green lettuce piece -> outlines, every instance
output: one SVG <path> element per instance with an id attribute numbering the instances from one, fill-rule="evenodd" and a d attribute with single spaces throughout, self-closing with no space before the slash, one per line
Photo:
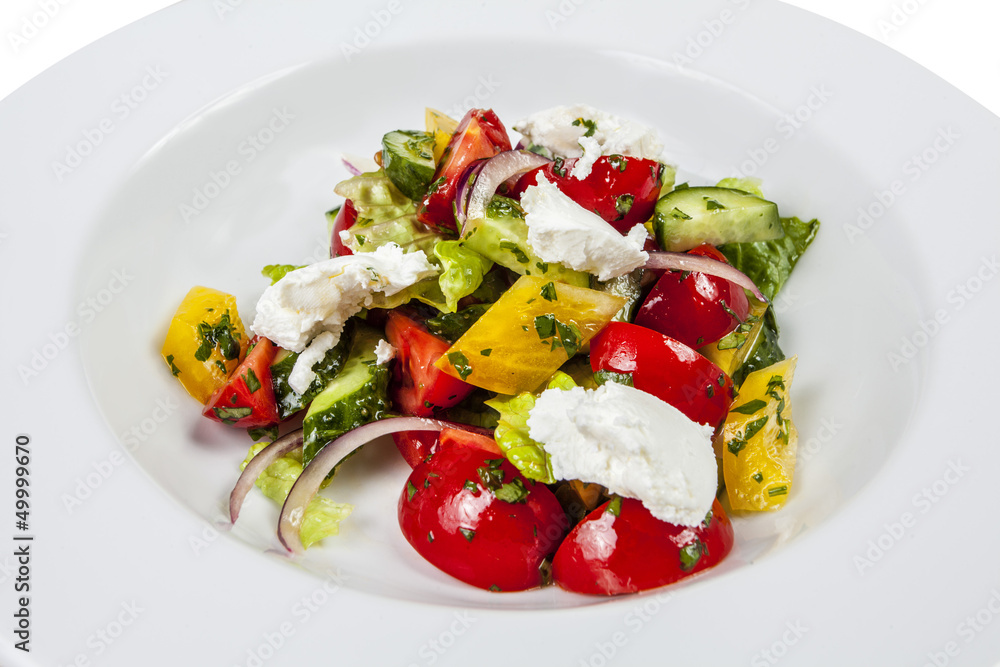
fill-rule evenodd
<path id="1" fill-rule="evenodd" d="M 283 278 L 290 272 L 301 268 L 305 265 L 277 264 L 275 265 L 266 265 L 261 271 L 262 275 L 270 279 L 272 285 L 274 284 Z"/>
<path id="2" fill-rule="evenodd" d="M 768 299 L 773 299 L 787 280 L 797 262 L 816 236 L 820 225 L 819 221 L 814 219 L 806 223 L 796 217 L 780 219 L 785 233 L 783 237 L 769 241 L 724 244 L 718 248 L 733 266 L 748 276 Z"/>
<path id="3" fill-rule="evenodd" d="M 348 236 L 343 244 L 355 252 L 370 252 L 387 243 L 395 243 L 406 251 L 421 250 L 430 256 L 436 243 L 444 238 L 417 221 L 416 214 L 417 204 L 401 193 L 382 170 L 355 176 L 340 183 L 333 189 L 335 193 L 350 200 L 357 211 L 357 222 L 347 230 Z"/>
<path id="4" fill-rule="evenodd" d="M 475 292 L 483 281 L 485 275 L 493 267 L 493 262 L 480 254 L 463 246 L 456 240 L 444 240 L 436 243 L 432 252 L 443 268 L 438 277 L 438 283 L 446 302 L 447 312 L 455 313 L 459 300 Z"/>
<path id="5" fill-rule="evenodd" d="M 300 538 L 304 547 L 308 547 L 312 544 L 326 537 L 339 534 L 339 523 L 348 517 L 353 509 L 353 505 L 334 502 L 328 498 L 316 495 L 305 510 L 302 520 Z M 285 456 L 278 459 L 268 466 L 256 481 L 256 486 L 269 498 L 279 504 L 283 504 L 291 488 L 303 470 L 301 459 L 301 449 L 297 449 Z M 264 442 L 252 446 L 240 468 L 242 471 L 253 457 L 270 443 Z"/>
<path id="6" fill-rule="evenodd" d="M 495 440 L 507 458 L 525 477 L 548 484 L 556 482 L 552 472 L 550 460 L 542 444 L 530 438 L 527 423 L 529 412 L 535 406 L 536 397 L 527 391 L 515 396 L 500 395 L 484 403 L 500 413 L 499 422 L 494 433 Z M 579 385 L 567 374 L 557 370 L 545 388 L 567 390 Z"/>
<path id="7" fill-rule="evenodd" d="M 723 179 L 718 182 L 716 186 L 718 187 L 734 189 L 749 193 L 764 199 L 762 188 L 762 182 L 760 179 L 748 177 L 738 178 L 733 177 Z"/>
<path id="8" fill-rule="evenodd" d="M 475 304 L 452 313 L 443 313 L 426 321 L 425 325 L 430 332 L 452 343 L 459 339 L 489 308 L 491 304 Z"/>

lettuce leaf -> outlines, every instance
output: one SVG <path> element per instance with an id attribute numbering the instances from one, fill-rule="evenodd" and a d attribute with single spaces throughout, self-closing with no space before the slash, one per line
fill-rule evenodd
<path id="1" fill-rule="evenodd" d="M 754 195 L 761 198 L 765 198 L 762 191 L 762 182 L 760 179 L 747 177 L 739 178 L 734 177 L 722 179 L 715 186 L 719 187 L 740 190 Z"/>
<path id="2" fill-rule="evenodd" d="M 536 398 L 532 393 L 524 392 L 515 396 L 500 395 L 484 403 L 500 413 L 499 422 L 494 433 L 495 440 L 509 461 L 527 478 L 549 484 L 557 481 L 553 475 L 549 458 L 542 444 L 530 439 L 527 423 L 530 410 L 534 407 Z M 545 388 L 567 390 L 579 385 L 567 374 L 557 370 Z"/>
<path id="3" fill-rule="evenodd" d="M 461 245 L 458 241 L 444 240 L 436 243 L 434 247 L 434 255 L 441 265 L 442 271 L 438 277 L 438 284 L 445 299 L 447 308 L 446 312 L 453 313 L 457 311 L 457 305 L 459 300 L 475 292 L 483 281 L 485 275 L 493 267 L 493 262 L 480 254 Z"/>
<path id="4" fill-rule="evenodd" d="M 316 495 L 305 510 L 302 520 L 300 536 L 303 546 L 308 547 L 312 544 L 326 537 L 339 534 L 339 523 L 349 516 L 354 507 L 350 504 L 336 503 L 328 498 Z M 256 485 L 265 495 L 280 505 L 284 502 L 292 486 L 302 472 L 301 449 L 278 459 L 268 466 L 256 481 Z M 270 443 L 264 442 L 252 446 L 240 469 L 243 470 L 252 458 Z"/>
<path id="5" fill-rule="evenodd" d="M 785 232 L 783 237 L 769 241 L 724 244 L 718 247 L 733 266 L 748 276 L 768 299 L 773 299 L 787 280 L 797 262 L 816 236 L 820 225 L 819 221 L 815 219 L 805 222 L 796 217 L 780 219 Z"/>
<path id="6" fill-rule="evenodd" d="M 279 264 L 281 265 L 267 265 L 261 270 L 261 274 L 265 277 L 271 279 L 271 285 L 273 285 L 290 272 L 305 267 L 303 265 Z"/>

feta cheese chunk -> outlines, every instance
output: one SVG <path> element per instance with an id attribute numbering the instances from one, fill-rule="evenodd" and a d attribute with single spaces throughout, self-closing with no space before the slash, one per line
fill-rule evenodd
<path id="1" fill-rule="evenodd" d="M 537 398 L 527 420 L 530 437 L 542 444 L 550 459 L 554 476 L 559 479 L 574 479 L 603 485 L 613 493 L 640 500 L 654 517 L 678 525 L 697 526 L 711 509 L 717 488 L 717 465 L 712 443 L 713 428 L 693 421 L 669 404 L 650 394 L 618 383 L 610 382 L 594 390 L 577 387 L 568 390 L 548 389 Z"/>
<path id="2" fill-rule="evenodd" d="M 654 130 L 584 104 L 579 104 L 570 107 L 560 106 L 538 112 L 514 124 L 514 129 L 520 133 L 532 144 L 547 148 L 553 155 L 566 158 L 582 158 L 571 171 L 571 176 L 582 180 L 589 175 L 595 160 L 600 156 L 616 154 L 660 160 L 663 152 L 663 146 Z"/>
<path id="3" fill-rule="evenodd" d="M 396 348 L 387 341 L 383 339 L 377 343 L 375 348 L 376 360 L 376 365 L 382 365 L 386 364 L 396 356 Z"/>
<path id="4" fill-rule="evenodd" d="M 313 338 L 323 332 L 330 332 L 333 336 L 331 347 L 338 342 L 347 319 L 372 303 L 372 295 L 377 292 L 390 296 L 425 278 L 435 275 L 437 271 L 423 252 L 404 253 L 398 245 L 389 243 L 369 253 L 357 253 L 321 261 L 288 273 L 280 280 L 266 289 L 258 301 L 252 331 L 291 351 L 302 352 Z"/>
<path id="5" fill-rule="evenodd" d="M 299 394 L 304 394 L 310 385 L 316 377 L 316 373 L 313 369 L 314 365 L 323 359 L 327 352 L 337 344 L 339 337 L 328 331 L 316 335 L 296 360 L 289 374 L 287 382 L 290 388 Z"/>
<path id="6" fill-rule="evenodd" d="M 525 220 L 528 227 L 528 242 L 535 254 L 545 262 L 558 262 L 571 269 L 593 273 L 602 281 L 623 275 L 645 264 L 649 257 L 642 249 L 646 238 L 646 230 L 640 223 L 624 237 L 613 227 L 596 214 L 583 208 L 539 173 L 537 185 L 529 186 L 522 195 L 521 204 L 525 212 Z"/>

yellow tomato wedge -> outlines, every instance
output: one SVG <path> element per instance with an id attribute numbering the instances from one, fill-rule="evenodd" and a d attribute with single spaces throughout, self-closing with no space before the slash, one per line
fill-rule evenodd
<path id="1" fill-rule="evenodd" d="M 444 152 L 451 138 L 458 126 L 458 122 L 442 112 L 431 108 L 425 108 L 425 123 L 427 132 L 433 134 L 435 141 L 433 151 L 435 164 L 439 163 Z"/>
<path id="2" fill-rule="evenodd" d="M 752 373 L 747 376 L 731 408 L 717 442 L 727 492 L 731 507 L 735 510 L 772 510 L 780 508 L 786 501 L 792 485 L 798 433 L 792 421 L 789 391 L 793 378 L 797 357 L 792 357 Z"/>
<path id="3" fill-rule="evenodd" d="M 161 352 L 172 373 L 195 399 L 204 405 L 215 390 L 222 386 L 245 356 L 247 345 L 247 338 L 237 310 L 235 298 L 231 295 L 209 288 L 198 286 L 189 291 L 172 318 Z"/>
<path id="4" fill-rule="evenodd" d="M 767 304 L 750 297 L 750 309 L 747 317 L 736 330 L 719 341 L 700 347 L 697 351 L 710 360 L 731 377 L 740 368 L 757 345 L 757 341 L 762 334 L 764 314 L 768 308 Z"/>
<path id="5" fill-rule="evenodd" d="M 461 336 L 434 365 L 443 371 L 476 386 L 503 394 L 511 395 L 534 390 L 545 381 L 577 351 L 584 347 L 597 332 L 606 325 L 624 304 L 624 299 L 614 295 L 533 276 L 522 276 L 480 318 L 466 333 Z"/>

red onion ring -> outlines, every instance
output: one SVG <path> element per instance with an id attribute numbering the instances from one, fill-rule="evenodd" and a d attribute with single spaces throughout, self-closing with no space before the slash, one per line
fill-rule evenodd
<path id="1" fill-rule="evenodd" d="M 512 150 L 502 152 L 485 162 L 475 181 L 469 194 L 464 214 L 457 218 L 461 228 L 461 235 L 465 234 L 468 221 L 485 218 L 486 208 L 500 185 L 509 179 L 551 162 L 546 158 L 526 150 Z"/>
<path id="2" fill-rule="evenodd" d="M 345 156 L 341 156 L 341 160 L 343 164 L 348 171 L 353 176 L 358 176 L 363 173 L 360 169 L 351 163 Z"/>
<path id="3" fill-rule="evenodd" d="M 231 523 L 235 523 L 239 516 L 240 510 L 246 496 L 264 470 L 281 457 L 303 444 L 303 429 L 297 429 L 276 440 L 260 451 L 247 463 L 230 495 L 229 510 Z"/>
<path id="4" fill-rule="evenodd" d="M 487 158 L 474 161 L 467 166 L 457 184 L 455 203 L 455 215 L 461 229 L 466 219 L 468 202 L 475 182 L 484 165 L 488 162 Z"/>
<path id="5" fill-rule="evenodd" d="M 304 550 L 300 537 L 301 523 L 305 510 L 317 492 L 329 472 L 349 454 L 377 437 L 403 431 L 438 431 L 455 425 L 450 422 L 416 417 L 397 417 L 368 423 L 344 434 L 325 445 L 305 468 L 290 490 L 282 508 L 277 532 L 279 539 L 289 552 L 301 554 Z"/>
<path id="6" fill-rule="evenodd" d="M 675 252 L 657 251 L 649 251 L 649 258 L 643 268 L 648 269 L 661 269 L 697 272 L 722 278 L 730 281 L 752 292 L 756 298 L 765 303 L 769 303 L 768 299 L 764 296 L 750 278 L 728 263 L 706 257 Z"/>

